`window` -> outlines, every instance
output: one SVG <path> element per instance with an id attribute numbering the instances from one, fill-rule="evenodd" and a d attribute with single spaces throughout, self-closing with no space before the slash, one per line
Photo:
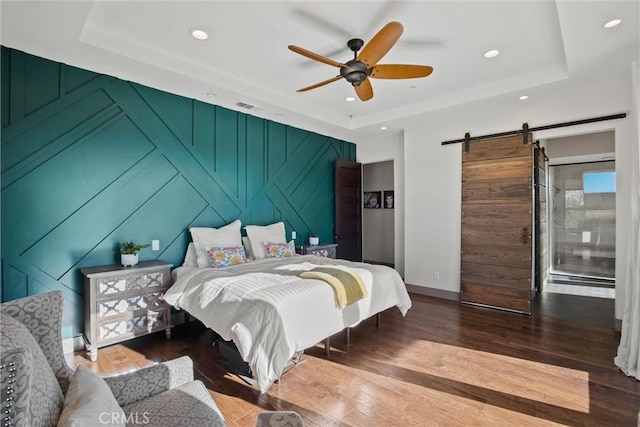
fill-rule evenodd
<path id="1" fill-rule="evenodd" d="M 608 171 L 606 172 L 587 172 L 583 174 L 584 193 L 615 193 L 616 189 L 615 176 L 615 172 Z"/>

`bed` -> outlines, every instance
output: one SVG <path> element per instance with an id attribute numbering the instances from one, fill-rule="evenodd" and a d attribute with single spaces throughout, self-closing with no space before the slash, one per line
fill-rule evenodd
<path id="1" fill-rule="evenodd" d="M 241 356 L 249 365 L 260 391 L 264 393 L 281 375 L 294 355 L 347 328 L 355 326 L 363 320 L 395 306 L 404 316 L 412 305 L 404 283 L 396 271 L 386 266 L 352 262 L 309 255 L 257 258 L 223 268 L 212 268 L 187 262 L 186 256 L 185 263 L 172 272 L 173 283 L 163 299 L 176 308 L 186 311 L 226 340 L 233 340 Z M 342 307 L 337 304 L 334 290 L 324 280 L 300 278 L 300 274 L 321 266 L 333 266 L 350 271 L 362 279 L 367 295 L 352 304 Z"/>

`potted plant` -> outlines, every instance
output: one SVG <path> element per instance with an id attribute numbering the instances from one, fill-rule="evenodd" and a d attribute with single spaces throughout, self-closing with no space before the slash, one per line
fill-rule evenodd
<path id="1" fill-rule="evenodd" d="M 310 245 L 315 246 L 317 246 L 319 243 L 319 234 L 316 232 L 311 232 L 310 234 L 309 241 Z"/>
<path id="2" fill-rule="evenodd" d="M 139 244 L 132 241 L 124 241 L 121 245 L 121 263 L 124 267 L 137 265 L 138 261 L 138 252 L 142 249 L 146 248 L 150 246 L 150 244 Z"/>

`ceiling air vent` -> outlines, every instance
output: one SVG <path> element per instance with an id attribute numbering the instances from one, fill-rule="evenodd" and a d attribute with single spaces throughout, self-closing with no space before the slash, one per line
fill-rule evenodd
<path id="1" fill-rule="evenodd" d="M 249 110 L 259 111 L 263 109 L 264 108 L 257 106 L 240 101 L 235 104 L 235 105 L 242 108 Z"/>

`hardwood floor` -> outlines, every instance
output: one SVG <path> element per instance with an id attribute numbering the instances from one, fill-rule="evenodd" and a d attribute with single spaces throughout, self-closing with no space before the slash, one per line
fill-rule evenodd
<path id="1" fill-rule="evenodd" d="M 306 351 L 306 361 L 288 373 L 264 395 L 223 369 L 218 362 L 217 349 L 211 345 L 216 336 L 197 322 L 175 327 L 172 341 L 165 341 L 163 332 L 99 350 L 99 362 L 92 363 L 79 354 L 75 359 L 104 375 L 127 371 L 151 363 L 188 355 L 194 360 L 195 374 L 207 386 L 230 426 L 253 426 L 261 410 L 293 410 L 301 414 L 307 426 L 409 426 L 502 425 L 637 426 L 640 407 L 640 382 L 619 372 L 613 363 L 620 335 L 612 329 L 544 315 L 527 316 L 468 306 L 452 301 L 412 294 L 413 306 L 404 319 L 395 308 L 383 312 L 381 328 L 377 330 L 375 319 L 369 319 L 351 331 L 351 341 L 348 350 L 340 334 L 333 338 L 330 359 L 325 358 L 320 345 Z"/>
<path id="2" fill-rule="evenodd" d="M 538 295 L 532 304 L 532 311 L 534 315 L 540 315 L 550 317 L 576 321 L 580 323 L 586 323 L 597 326 L 601 326 L 610 329 L 615 328 L 615 300 L 612 298 L 608 298 L 580 295 L 576 293 L 572 294 L 545 292 L 540 295 Z M 596 291 L 604 290 L 601 288 L 590 288 Z M 586 292 L 586 288 L 577 290 Z M 548 288 L 553 285 L 547 285 Z M 575 286 L 571 288 L 579 288 Z"/>

